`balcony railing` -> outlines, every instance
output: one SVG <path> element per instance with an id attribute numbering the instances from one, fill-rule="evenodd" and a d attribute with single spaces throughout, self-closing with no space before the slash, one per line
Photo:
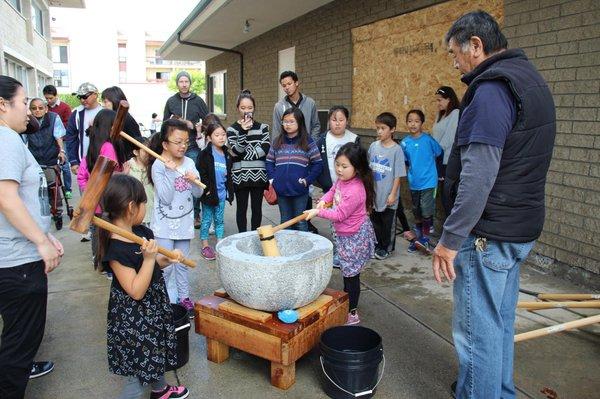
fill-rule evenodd
<path id="1" fill-rule="evenodd" d="M 159 57 L 146 57 L 146 63 L 151 65 L 174 66 L 180 66 L 184 65 L 186 66 L 198 64 L 198 62 L 196 61 L 189 61 L 169 60 L 165 60 Z"/>

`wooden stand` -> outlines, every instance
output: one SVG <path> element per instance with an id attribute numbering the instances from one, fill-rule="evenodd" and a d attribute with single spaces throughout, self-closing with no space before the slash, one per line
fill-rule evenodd
<path id="1" fill-rule="evenodd" d="M 258 356 L 271 362 L 271 385 L 281 389 L 287 389 L 295 383 L 295 362 L 318 343 L 321 335 L 328 328 L 344 324 L 349 310 L 347 292 L 326 289 L 316 301 L 297 310 L 302 317 L 295 323 L 286 324 L 278 320 L 276 315 L 247 308 L 249 317 L 236 308 L 235 313 L 228 311 L 232 306 L 227 304 L 230 300 L 221 296 L 212 295 L 203 298 L 195 303 L 195 328 L 197 333 L 205 336 L 207 341 L 207 359 L 216 363 L 222 363 L 229 358 L 229 347 L 233 347 L 248 353 Z M 259 317 L 261 312 L 272 317 Z"/>

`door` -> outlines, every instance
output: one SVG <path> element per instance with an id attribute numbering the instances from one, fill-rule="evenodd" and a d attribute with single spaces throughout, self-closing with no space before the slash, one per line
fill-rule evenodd
<path id="1" fill-rule="evenodd" d="M 285 94 L 279 82 L 279 77 L 281 73 L 288 70 L 291 71 L 295 71 L 295 47 L 292 47 L 279 51 L 278 62 L 279 65 L 277 77 L 277 83 L 279 96 L 278 97 L 279 99 L 284 98 Z"/>

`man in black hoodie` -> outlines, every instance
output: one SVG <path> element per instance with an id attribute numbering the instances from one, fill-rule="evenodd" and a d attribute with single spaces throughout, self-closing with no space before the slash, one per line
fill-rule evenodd
<path id="1" fill-rule="evenodd" d="M 173 118 L 184 120 L 187 124 L 189 129 L 189 145 L 185 155 L 196 162 L 200 151 L 196 141 L 197 137 L 197 125 L 199 129 L 201 121 L 208 113 L 208 107 L 203 99 L 190 91 L 192 82 L 189 72 L 181 71 L 176 76 L 176 83 L 178 88 L 178 92 L 169 98 L 165 104 L 163 121 Z M 199 228 L 200 201 L 194 198 L 194 206 L 195 228 Z"/>

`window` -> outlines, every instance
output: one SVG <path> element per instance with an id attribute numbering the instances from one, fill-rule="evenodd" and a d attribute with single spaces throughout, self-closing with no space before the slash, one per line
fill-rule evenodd
<path id="1" fill-rule="evenodd" d="M 21 4 L 20 0 L 7 0 L 10 5 L 19 12 L 21 12 Z"/>
<path id="2" fill-rule="evenodd" d="M 163 80 L 168 81 L 170 78 L 170 72 L 156 72 L 155 74 L 155 78 L 158 80 Z"/>
<path id="3" fill-rule="evenodd" d="M 33 25 L 35 29 L 40 35 L 44 35 L 44 31 L 43 14 L 42 10 L 36 3 L 32 3 L 31 8 L 31 12 Z"/>
<path id="4" fill-rule="evenodd" d="M 126 44 L 124 43 L 119 43 L 118 46 L 118 50 L 119 62 L 126 62 L 127 56 L 127 51 Z"/>
<path id="5" fill-rule="evenodd" d="M 53 80 L 55 86 L 58 87 L 69 87 L 70 84 L 69 79 L 69 73 L 68 69 L 64 69 L 63 68 L 59 69 L 54 69 L 54 73 Z"/>
<path id="6" fill-rule="evenodd" d="M 211 74 L 209 78 L 209 88 L 210 111 L 213 113 L 220 115 L 226 115 L 226 79 L 227 71 L 221 71 Z"/>
<path id="7" fill-rule="evenodd" d="M 55 63 L 68 63 L 68 49 L 66 45 L 55 45 L 53 46 L 52 47 L 52 61 Z"/>

